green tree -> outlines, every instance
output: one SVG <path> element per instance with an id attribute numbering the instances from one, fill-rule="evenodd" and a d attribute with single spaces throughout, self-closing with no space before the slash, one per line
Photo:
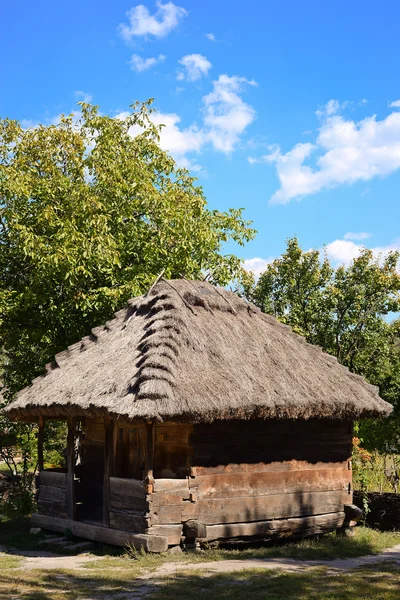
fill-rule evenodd
<path id="1" fill-rule="evenodd" d="M 244 287 L 244 294 L 264 311 L 274 315 L 312 343 L 321 346 L 323 350 L 335 356 L 352 371 L 364 376 L 372 383 L 379 386 L 381 396 L 395 406 L 393 417 L 383 421 L 360 423 L 360 432 L 367 447 L 380 449 L 384 451 L 400 451 L 400 321 L 388 323 L 388 314 L 400 311 L 400 298 L 399 253 L 391 252 L 385 257 L 375 257 L 370 250 L 364 249 L 350 265 L 333 268 L 327 257 L 316 250 L 303 252 L 296 238 L 288 239 L 286 252 L 271 263 L 257 281 Z"/>
<path id="2" fill-rule="evenodd" d="M 207 273 L 211 281 L 224 285 L 234 278 L 241 279 L 244 273 L 239 257 L 222 253 L 225 242 L 232 241 L 242 245 L 255 235 L 248 222 L 242 218 L 242 209 L 231 209 L 226 212 L 208 209 L 203 192 L 187 170 L 178 168 L 171 156 L 161 149 L 158 142 L 160 129 L 151 122 L 151 101 L 133 105 L 132 113 L 124 120 L 101 115 L 96 107 L 82 103 L 78 120 L 72 116 L 62 117 L 58 125 L 42 126 L 24 130 L 17 121 L 0 120 L 0 333 L 3 361 L 3 377 L 8 396 L 27 384 L 55 354 L 88 333 L 92 327 L 105 321 L 130 297 L 143 293 L 163 269 L 167 278 L 179 277 L 198 278 Z"/>

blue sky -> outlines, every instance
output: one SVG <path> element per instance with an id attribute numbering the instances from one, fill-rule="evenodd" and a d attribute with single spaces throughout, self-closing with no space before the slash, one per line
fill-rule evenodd
<path id="1" fill-rule="evenodd" d="M 237 252 L 256 270 L 284 250 L 286 237 L 297 235 L 304 249 L 326 247 L 334 263 L 350 261 L 362 244 L 381 252 L 400 247 L 399 214 L 400 155 L 399 2 L 360 1 L 327 3 L 312 0 L 282 2 L 221 0 L 145 2 L 91 0 L 62 2 L 21 0 L 1 3 L 0 12 L 1 88 L 0 115 L 21 120 L 26 124 L 55 122 L 60 114 L 76 110 L 76 102 L 89 97 L 106 113 L 123 116 L 133 101 L 154 97 L 159 121 L 166 124 L 161 145 L 172 152 L 178 162 L 191 168 L 202 183 L 211 208 L 243 207 L 258 231 L 257 239 Z"/>

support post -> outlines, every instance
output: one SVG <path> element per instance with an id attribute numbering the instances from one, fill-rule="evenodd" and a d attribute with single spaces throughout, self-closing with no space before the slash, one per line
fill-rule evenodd
<path id="1" fill-rule="evenodd" d="M 76 506 L 75 499 L 75 484 L 74 480 L 75 460 L 75 441 L 76 421 L 76 417 L 68 417 L 67 424 L 68 422 L 67 449 L 67 478 L 66 483 L 67 487 L 66 489 L 67 517 L 70 521 L 75 519 L 75 510 Z"/>
<path id="2" fill-rule="evenodd" d="M 39 415 L 38 430 L 38 469 L 39 473 L 44 470 L 44 456 L 43 452 L 44 438 L 44 417 Z"/>
<path id="3" fill-rule="evenodd" d="M 155 444 L 155 422 L 146 422 L 146 454 L 144 476 L 145 481 L 148 486 L 148 493 L 151 493 L 154 480 L 154 466 Z"/>
<path id="4" fill-rule="evenodd" d="M 103 524 L 106 528 L 110 526 L 110 478 L 113 472 L 113 460 L 114 438 L 114 422 L 108 418 L 104 419 L 105 434 L 104 457 L 104 472 L 103 495 Z"/>

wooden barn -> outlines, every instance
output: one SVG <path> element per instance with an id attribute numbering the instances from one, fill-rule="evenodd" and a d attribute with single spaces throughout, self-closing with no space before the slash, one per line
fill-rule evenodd
<path id="1" fill-rule="evenodd" d="M 378 396 L 378 390 L 278 322 L 230 292 L 205 282 L 161 279 L 145 296 L 133 299 L 105 325 L 94 329 L 90 335 L 56 356 L 44 374 L 21 392 L 7 410 L 12 418 L 38 422 L 39 469 L 38 512 L 32 516 L 33 525 L 56 531 L 70 530 L 75 535 L 113 544 L 127 544 L 159 553 L 171 546 L 198 541 L 305 536 L 347 527 L 352 519 L 352 431 L 354 419 L 386 416 L 392 408 Z M 67 469 L 43 470 L 43 438 L 47 420 L 60 419 L 68 422 Z"/>

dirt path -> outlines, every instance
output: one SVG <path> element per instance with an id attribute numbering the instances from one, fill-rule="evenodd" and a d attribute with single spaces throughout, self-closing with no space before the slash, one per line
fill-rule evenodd
<path id="1" fill-rule="evenodd" d="M 144 581 L 178 574 L 188 570 L 195 571 L 201 571 L 206 575 L 239 571 L 249 569 L 278 569 L 288 571 L 303 571 L 316 566 L 324 566 L 333 571 L 343 571 L 383 561 L 389 561 L 400 564 L 400 544 L 385 550 L 379 554 L 347 559 L 339 559 L 327 561 L 305 560 L 275 558 L 261 559 L 226 560 L 198 563 L 191 563 L 169 562 L 144 575 L 140 579 Z M 59 555 L 51 552 L 41 551 L 26 551 L 22 552 L 14 551 L 13 555 L 25 558 L 24 564 L 20 568 L 25 570 L 40 569 L 79 569 L 91 562 L 100 560 L 91 554 L 80 554 L 71 556 Z M 12 553 L 4 547 L 0 547 L 0 554 Z"/>
<path id="2" fill-rule="evenodd" d="M 151 579 L 173 575 L 184 572 L 185 570 L 202 571 L 208 575 L 239 571 L 249 569 L 279 569 L 287 571 L 303 571 L 313 567 L 324 566 L 333 571 L 337 571 L 350 570 L 358 567 L 372 564 L 384 561 L 388 561 L 400 564 L 400 544 L 383 551 L 377 555 L 372 555 L 354 558 L 329 560 L 327 561 L 287 559 L 277 558 L 260 559 L 228 560 L 198 563 L 166 563 L 151 573 L 142 577 L 142 579 Z"/>

